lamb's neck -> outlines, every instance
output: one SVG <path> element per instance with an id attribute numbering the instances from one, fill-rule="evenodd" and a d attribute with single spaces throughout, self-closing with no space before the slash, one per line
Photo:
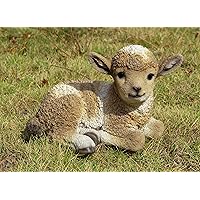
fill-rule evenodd
<path id="1" fill-rule="evenodd" d="M 154 94 L 150 95 L 146 101 L 138 107 L 136 111 L 140 113 L 146 114 L 144 113 L 149 113 L 153 105 L 154 98 L 153 95 Z"/>

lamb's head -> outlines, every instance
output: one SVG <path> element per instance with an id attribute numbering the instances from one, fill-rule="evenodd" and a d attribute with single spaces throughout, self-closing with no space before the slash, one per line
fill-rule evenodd
<path id="1" fill-rule="evenodd" d="M 183 56 L 179 55 L 172 56 L 166 59 L 159 64 L 155 57 L 153 53 L 146 48 L 142 46 L 138 45 L 130 45 L 119 50 L 116 54 L 112 59 L 108 59 L 94 52 L 90 53 L 90 60 L 93 66 L 99 71 L 110 75 L 113 77 L 114 81 L 115 88 L 121 99 L 125 101 L 128 104 L 141 104 L 148 99 L 148 97 L 152 95 L 155 83 L 155 79 L 159 76 L 167 74 L 172 71 L 180 65 L 183 60 Z"/>

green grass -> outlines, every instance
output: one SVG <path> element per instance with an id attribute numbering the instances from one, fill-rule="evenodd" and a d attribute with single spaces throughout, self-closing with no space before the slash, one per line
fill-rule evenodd
<path id="1" fill-rule="evenodd" d="M 200 37 L 197 29 L 193 28 L 62 28 L 51 29 L 43 28 L 6 28 L 1 28 L 0 33 L 0 148 L 0 171 L 200 171 Z M 46 137 L 24 144 L 20 136 L 28 119 L 35 114 L 43 97 L 50 88 L 57 83 L 64 80 L 100 80 L 111 81 L 110 77 L 100 74 L 92 69 L 87 59 L 87 52 L 96 51 L 110 58 L 120 48 L 129 44 L 141 44 L 151 49 L 159 59 L 172 54 L 181 53 L 184 57 L 184 65 L 172 74 L 158 79 L 155 91 L 156 99 L 153 114 L 164 122 L 166 127 L 164 134 L 160 140 L 148 140 L 143 150 L 132 154 L 121 150 L 106 146 L 100 145 L 96 153 L 89 157 L 79 158 L 65 145 L 55 141 L 50 142 Z"/>

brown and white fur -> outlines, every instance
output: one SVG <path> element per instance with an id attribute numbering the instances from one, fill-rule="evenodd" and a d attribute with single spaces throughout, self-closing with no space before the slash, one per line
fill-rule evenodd
<path id="1" fill-rule="evenodd" d="M 163 122 L 155 119 L 149 114 L 152 107 L 153 99 L 153 91 L 155 83 L 155 79 L 159 76 L 167 74 L 172 71 L 181 64 L 183 59 L 181 55 L 176 55 L 168 58 L 159 64 L 153 54 L 146 48 L 139 45 L 130 45 L 119 50 L 112 59 L 108 59 L 96 53 L 90 53 L 89 57 L 90 61 L 94 68 L 101 72 L 113 76 L 114 82 L 110 83 L 96 81 L 92 82 L 77 82 L 61 83 L 53 87 L 44 99 L 36 115 L 28 122 L 24 131 L 25 138 L 29 141 L 30 135 L 39 136 L 44 134 L 54 138 L 60 138 L 70 142 L 78 153 L 82 155 L 94 153 L 96 146 L 101 142 L 128 150 L 135 151 L 142 149 L 145 142 L 145 137 L 158 138 L 162 135 L 164 128 Z"/>

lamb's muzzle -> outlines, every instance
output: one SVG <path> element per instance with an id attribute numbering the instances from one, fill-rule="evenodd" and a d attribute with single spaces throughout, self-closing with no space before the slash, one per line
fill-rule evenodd
<path id="1" fill-rule="evenodd" d="M 41 104 L 39 109 L 35 116 L 28 122 L 23 134 L 27 140 L 32 136 L 48 135 L 52 138 L 61 139 L 70 143 L 76 152 L 82 155 L 94 153 L 96 146 L 101 142 L 105 143 L 109 145 L 114 145 L 127 150 L 136 151 L 142 149 L 145 142 L 145 136 L 155 138 L 159 138 L 162 134 L 164 130 L 164 126 L 162 122 L 151 117 L 150 112 L 153 101 L 153 91 L 156 78 L 169 73 L 182 64 L 183 58 L 180 54 L 167 58 L 159 64 L 152 52 L 146 48 L 139 45 L 131 45 L 121 49 L 110 59 L 106 58 L 99 54 L 93 52 L 89 54 L 89 59 L 93 67 L 102 73 L 112 76 L 114 82 L 110 83 L 94 81 L 88 82 L 75 82 L 61 83 L 53 87 L 46 96 Z"/>

